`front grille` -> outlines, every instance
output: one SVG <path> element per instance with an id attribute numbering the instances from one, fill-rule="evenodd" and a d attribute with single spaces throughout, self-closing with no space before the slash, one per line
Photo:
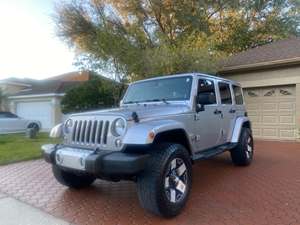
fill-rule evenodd
<path id="1" fill-rule="evenodd" d="M 85 145 L 94 145 L 107 144 L 107 139 L 109 128 L 110 123 L 109 121 L 99 120 L 75 120 L 74 125 L 72 132 L 72 141 L 74 144 Z"/>

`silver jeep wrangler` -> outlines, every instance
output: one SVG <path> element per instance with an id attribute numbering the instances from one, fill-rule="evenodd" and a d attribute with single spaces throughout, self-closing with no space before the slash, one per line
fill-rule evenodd
<path id="1" fill-rule="evenodd" d="M 43 145 L 42 148 L 45 160 L 53 165 L 53 172 L 58 182 L 72 188 L 82 188 L 92 184 L 98 178 L 112 181 L 129 180 L 137 182 L 138 195 L 141 205 L 152 213 L 167 217 L 175 216 L 182 210 L 188 198 L 192 182 L 192 165 L 195 161 L 209 158 L 229 150 L 234 165 L 245 166 L 251 163 L 253 156 L 253 141 L 250 122 L 244 105 L 242 89 L 236 82 L 208 75 L 196 73 L 189 73 L 148 79 L 132 83 L 125 94 L 119 108 L 74 114 L 64 123 L 53 128 L 50 137 L 64 137 L 63 144 L 55 145 Z"/>

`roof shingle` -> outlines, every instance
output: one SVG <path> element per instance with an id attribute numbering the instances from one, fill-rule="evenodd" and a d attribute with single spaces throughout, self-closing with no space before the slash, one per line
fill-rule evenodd
<path id="1" fill-rule="evenodd" d="M 246 68 L 255 67 L 256 63 L 258 67 L 260 64 L 264 64 L 272 62 L 276 63 L 277 62 L 291 60 L 300 60 L 300 37 L 293 37 L 291 38 L 277 41 L 242 52 L 232 56 L 225 60 L 223 64 L 220 72 L 228 70 L 234 70 L 234 68 Z"/>

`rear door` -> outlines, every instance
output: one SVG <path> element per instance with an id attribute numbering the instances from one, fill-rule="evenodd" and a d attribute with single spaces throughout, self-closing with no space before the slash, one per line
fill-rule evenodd
<path id="1" fill-rule="evenodd" d="M 224 144 L 230 141 L 235 120 L 236 113 L 236 109 L 234 104 L 233 103 L 233 99 L 232 95 L 231 86 L 229 82 L 219 81 L 218 83 L 218 87 L 220 98 L 221 112 L 222 110 L 221 119 L 221 131 L 222 137 L 221 144 Z"/>
<path id="2" fill-rule="evenodd" d="M 234 110 L 235 117 L 244 116 L 246 110 L 245 109 L 244 101 L 243 96 L 242 88 L 240 86 L 236 85 L 232 85 L 233 96 L 234 102 Z"/>

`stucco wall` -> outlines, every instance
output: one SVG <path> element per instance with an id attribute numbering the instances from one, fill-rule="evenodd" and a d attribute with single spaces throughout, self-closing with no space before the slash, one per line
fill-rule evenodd
<path id="1" fill-rule="evenodd" d="M 56 97 L 52 99 L 53 111 L 53 116 L 52 121 L 53 121 L 55 125 L 61 123 L 62 121 L 63 115 L 61 111 L 61 101 L 62 97 Z"/>

